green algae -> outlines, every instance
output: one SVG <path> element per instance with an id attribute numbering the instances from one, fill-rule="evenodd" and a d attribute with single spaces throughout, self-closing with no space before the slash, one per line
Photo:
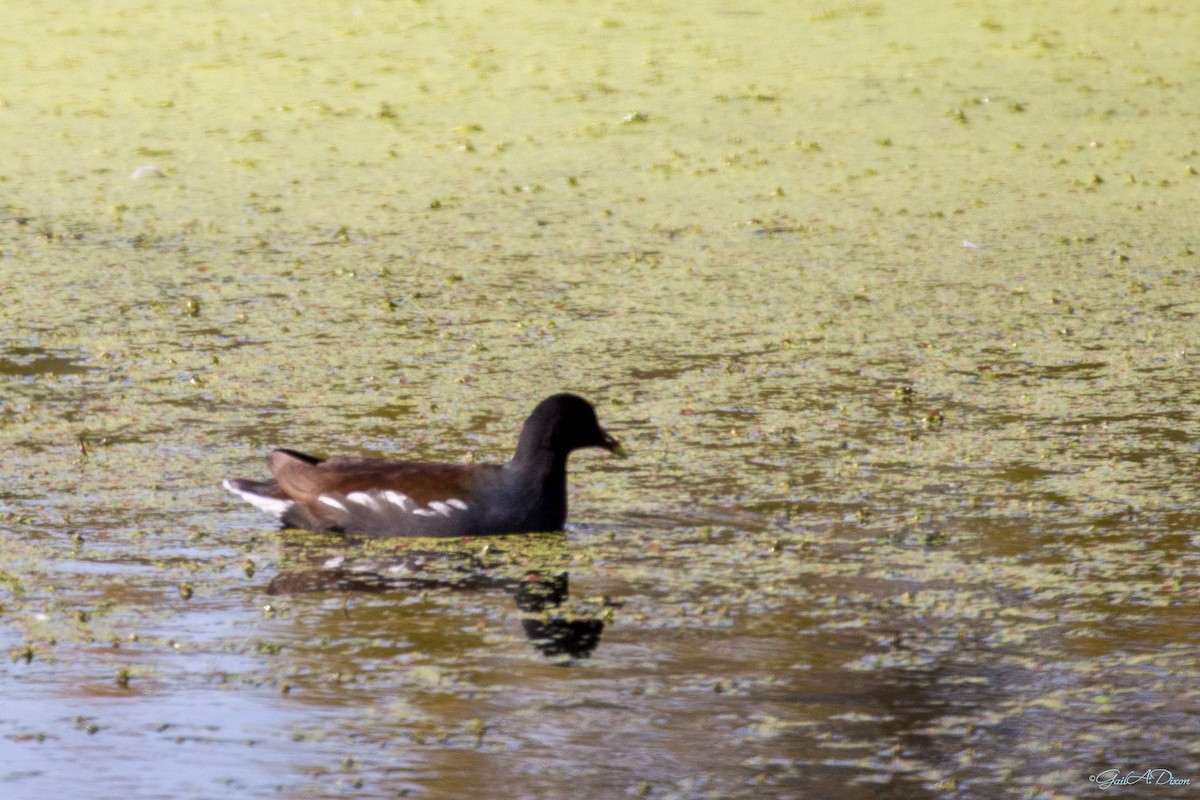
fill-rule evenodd
<path id="1" fill-rule="evenodd" d="M 0 677 L 8 687 L 0 744 L 13 792 L 78 793 L 58 765 L 102 751 L 127 774 L 81 765 L 88 789 L 256 796 L 467 796 L 486 784 L 498 795 L 702 797 L 876 796 L 1081 796 L 1101 768 L 1162 768 L 1195 778 L 1195 580 L 1191 413 L 1197 307 L 1195 17 L 1185 3 L 1105 7 L 1071 1 L 1043 9 L 997 0 L 969 4 L 803 3 L 788 7 L 505 5 L 450 9 L 435 4 L 199 5 L 14 6 L 0 35 L 0 114 L 7 156 L 0 170 L 0 428 L 6 463 L 0 498 Z M 223 476 L 260 474 L 267 447 L 488 462 L 505 458 L 532 403 L 564 387 L 585 393 L 635 457 L 622 463 L 583 453 L 572 460 L 572 530 L 547 542 L 365 544 L 275 532 L 218 490 Z M 546 629 L 596 633 L 587 653 L 545 652 Z M 538 608 L 512 588 L 532 574 L 563 580 Z M 300 591 L 269 593 L 297 573 Z M 422 575 L 396 572 L 418 554 Z"/>

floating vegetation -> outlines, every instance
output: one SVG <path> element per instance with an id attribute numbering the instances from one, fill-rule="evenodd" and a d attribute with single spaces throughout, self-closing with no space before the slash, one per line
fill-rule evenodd
<path id="1" fill-rule="evenodd" d="M 1196 148 L 1186 93 L 1194 26 L 1180 4 L 1097 10 L 1082 46 L 1067 10 L 1031 3 L 1019 19 L 973 5 L 834 2 L 769 8 L 628 5 L 580 19 L 577 6 L 508 4 L 502 10 L 312 4 L 264 16 L 197 4 L 115 3 L 98 26 L 90 12 L 17 3 L 7 10 L 5 124 L 14 132 L 2 171 L 0 351 L 0 641 L 5 702 L 0 727 L 4 793 L 20 795 L 446 796 L 481 774 L 492 796 L 798 797 L 835 785 L 842 796 L 1080 796 L 1104 769 L 1171 768 L 1178 778 L 1200 775 L 1195 735 L 1195 474 Z M 269 448 L 483 463 L 503 461 L 531 399 L 569 388 L 593 397 L 634 458 L 573 455 L 569 530 L 541 538 L 369 542 L 269 529 L 219 490 L 221 478 L 256 470 Z"/>

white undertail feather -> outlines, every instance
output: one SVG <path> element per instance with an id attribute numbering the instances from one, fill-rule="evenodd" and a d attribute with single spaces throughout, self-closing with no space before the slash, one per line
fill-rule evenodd
<path id="1" fill-rule="evenodd" d="M 290 500 L 281 500 L 276 498 L 268 497 L 245 491 L 237 488 L 226 479 L 222 484 L 227 490 L 236 495 L 260 510 L 272 515 L 280 520 L 294 503 Z"/>

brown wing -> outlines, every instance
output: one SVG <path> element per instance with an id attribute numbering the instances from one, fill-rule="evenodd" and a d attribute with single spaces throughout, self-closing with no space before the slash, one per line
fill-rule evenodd
<path id="1" fill-rule="evenodd" d="M 267 456 L 268 464 L 281 489 L 295 501 L 326 493 L 345 495 L 355 491 L 384 490 L 390 489 L 405 494 L 421 505 L 434 501 L 457 497 L 462 498 L 473 494 L 473 484 L 483 465 L 398 462 L 369 458 L 340 458 L 323 461 L 305 460 L 290 451 L 276 450 Z"/>
<path id="2" fill-rule="evenodd" d="M 496 468 L 479 465 L 439 464 L 388 461 L 381 459 L 354 457 L 322 461 L 293 451 L 277 450 L 267 456 L 268 464 L 282 491 L 323 527 L 373 535 L 448 535 L 470 525 L 478 479 L 482 471 Z"/>

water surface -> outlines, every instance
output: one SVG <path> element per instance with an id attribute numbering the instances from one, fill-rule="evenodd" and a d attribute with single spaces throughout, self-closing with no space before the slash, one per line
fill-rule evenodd
<path id="1" fill-rule="evenodd" d="M 13 797 L 416 797 L 887 798 L 1108 796 L 1089 775 L 1158 768 L 1200 782 L 1194 412 L 1197 379 L 1198 21 L 1189 4 L 1014 3 L 560 4 L 214 3 L 13 7 L 1 36 L 0 437 L 5 461 L 0 510 L 0 785 Z M 259 475 L 268 447 L 483 462 L 507 458 L 522 420 L 540 397 L 568 388 L 588 396 L 634 458 L 574 457 L 569 531 L 532 542 L 392 543 L 379 548 L 275 530 L 218 486 L 225 475 Z"/>

